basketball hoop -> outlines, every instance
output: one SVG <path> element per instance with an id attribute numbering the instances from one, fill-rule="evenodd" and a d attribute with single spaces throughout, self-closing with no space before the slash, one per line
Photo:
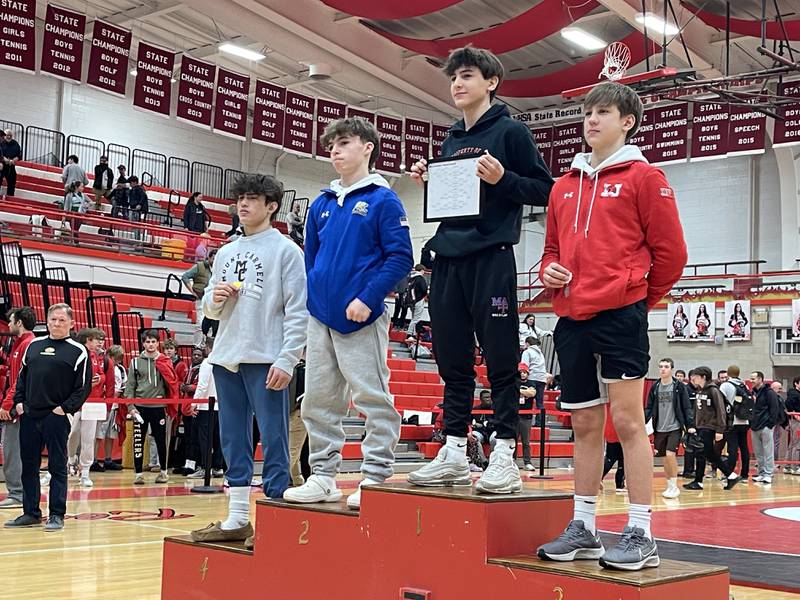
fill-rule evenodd
<path id="1" fill-rule="evenodd" d="M 617 81 L 623 78 L 630 63 L 631 57 L 630 49 L 623 42 L 612 42 L 606 49 L 604 57 L 604 66 L 597 79 L 604 77 L 612 81 Z"/>

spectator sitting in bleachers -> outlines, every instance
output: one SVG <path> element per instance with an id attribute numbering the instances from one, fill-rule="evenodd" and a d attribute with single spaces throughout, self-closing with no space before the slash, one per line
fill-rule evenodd
<path id="1" fill-rule="evenodd" d="M 99 160 L 99 164 L 95 166 L 94 171 L 93 191 L 95 199 L 95 209 L 100 211 L 101 207 L 102 198 L 107 196 L 113 187 L 114 177 L 113 171 L 109 168 L 107 156 L 101 156 Z"/>
<path id="2" fill-rule="evenodd" d="M 477 466 L 482 469 L 489 463 L 483 450 L 483 444 L 488 444 L 493 449 L 496 436 L 493 414 L 479 413 L 472 413 L 471 430 L 467 437 L 468 441 L 467 453 L 469 462 Z M 491 394 L 490 390 L 482 390 L 479 395 L 479 404 L 476 409 L 482 411 L 493 410 Z M 477 442 L 473 445 L 469 442 Z M 471 448 L 472 454 L 469 453 Z"/>
<path id="3" fill-rule="evenodd" d="M 304 222 L 302 217 L 300 214 L 300 206 L 299 202 L 295 201 L 292 206 L 291 210 L 287 216 L 287 221 L 289 228 L 289 235 L 292 240 L 300 246 L 302 247 L 304 243 Z"/>
<path id="4" fill-rule="evenodd" d="M 140 185 L 138 177 L 132 175 L 128 180 L 130 187 L 128 196 L 129 202 L 129 220 L 136 222 L 142 221 L 149 212 L 149 201 L 144 187 Z"/>
<path id="5" fill-rule="evenodd" d="M 68 192 L 71 185 L 75 182 L 80 182 L 84 185 L 88 185 L 88 179 L 83 168 L 78 164 L 79 160 L 76 155 L 70 155 L 67 160 L 67 164 L 63 168 L 61 178 L 66 192 Z"/>
<path id="6" fill-rule="evenodd" d="M 111 217 L 127 219 L 128 215 L 129 201 L 129 192 L 127 184 L 121 180 L 117 182 L 115 189 L 110 192 L 108 198 L 112 205 L 111 212 Z"/>
<path id="7" fill-rule="evenodd" d="M 202 196 L 200 192 L 194 192 L 188 199 L 183 212 L 183 223 L 185 228 L 189 231 L 202 234 L 206 232 L 211 223 L 211 218 L 202 202 Z"/>

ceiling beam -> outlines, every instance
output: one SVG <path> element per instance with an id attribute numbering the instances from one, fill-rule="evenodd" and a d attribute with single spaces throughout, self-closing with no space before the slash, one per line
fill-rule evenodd
<path id="1" fill-rule="evenodd" d="M 138 20 L 144 20 L 157 18 L 169 14 L 178 10 L 184 5 L 180 0 L 166 0 L 160 3 L 145 4 L 129 9 L 110 14 L 101 18 L 106 21 L 121 27 L 127 27 Z"/>

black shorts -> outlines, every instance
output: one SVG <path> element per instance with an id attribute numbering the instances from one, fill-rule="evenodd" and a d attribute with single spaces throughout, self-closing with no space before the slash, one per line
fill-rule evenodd
<path id="1" fill-rule="evenodd" d="M 665 432 L 655 432 L 654 437 L 653 444 L 656 452 L 656 456 L 661 457 L 665 456 L 667 451 L 677 454 L 678 449 L 682 436 L 682 429 Z"/>
<path id="2" fill-rule="evenodd" d="M 579 321 L 563 317 L 559 319 L 554 332 L 554 340 L 559 362 L 562 381 L 560 402 L 565 410 L 572 410 L 604 404 L 608 402 L 607 384 L 625 380 L 645 378 L 649 364 L 649 344 L 646 300 L 635 303 L 621 308 L 601 312 L 591 319 Z"/>

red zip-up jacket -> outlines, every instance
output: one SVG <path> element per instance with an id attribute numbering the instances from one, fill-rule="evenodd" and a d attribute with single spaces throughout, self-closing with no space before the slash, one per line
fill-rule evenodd
<path id="1" fill-rule="evenodd" d="M 22 365 L 22 359 L 30 343 L 35 339 L 35 335 L 31 332 L 27 332 L 21 336 L 17 336 L 14 341 L 10 352 L 9 367 L 8 389 L 2 403 L 2 410 L 10 411 L 13 406 L 13 399 L 16 389 L 17 382 Z"/>
<path id="2" fill-rule="evenodd" d="M 636 146 L 625 145 L 596 170 L 589 166 L 589 154 L 577 154 L 570 171 L 556 182 L 550 194 L 544 249 L 539 277 L 551 262 L 557 262 L 573 274 L 572 281 L 563 288 L 554 290 L 553 305 L 556 315 L 578 320 L 590 319 L 601 311 L 620 308 L 646 299 L 648 308 L 655 306 L 681 276 L 687 260 L 687 251 L 674 194 L 662 171 L 648 164 Z"/>
<path id="3" fill-rule="evenodd" d="M 87 399 L 104 399 L 105 395 L 104 391 L 105 387 L 106 374 L 103 368 L 103 360 L 102 356 L 95 352 L 89 352 L 92 369 L 93 378 L 99 375 L 99 379 L 97 383 L 92 385 L 91 390 Z"/>

